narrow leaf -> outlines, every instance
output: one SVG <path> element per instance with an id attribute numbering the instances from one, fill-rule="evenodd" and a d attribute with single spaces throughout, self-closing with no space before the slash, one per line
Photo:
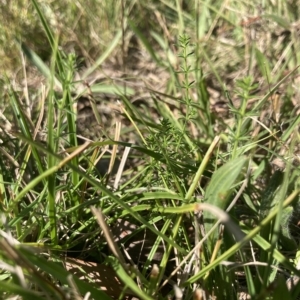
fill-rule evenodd
<path id="1" fill-rule="evenodd" d="M 28 47 L 23 43 L 20 44 L 21 49 L 25 55 L 33 65 L 37 67 L 37 68 L 47 79 L 53 78 L 55 86 L 61 90 L 62 90 L 62 86 L 58 79 L 52 74 L 49 68 L 35 52 Z"/>

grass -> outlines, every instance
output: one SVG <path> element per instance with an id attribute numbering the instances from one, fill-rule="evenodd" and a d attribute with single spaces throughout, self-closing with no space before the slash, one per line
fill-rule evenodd
<path id="1" fill-rule="evenodd" d="M 1 72 L 0 189 L 1 220 L 0 231 L 0 291 L 2 299 L 127 299 L 134 296 L 140 299 L 244 299 L 282 299 L 297 299 L 299 292 L 299 176 L 299 110 L 298 69 L 299 63 L 297 30 L 299 14 L 296 4 L 283 1 L 258 3 L 210 1 L 116 1 L 114 6 L 108 1 L 67 1 L 63 4 L 20 0 L 4 7 L 6 20 L 1 26 L 1 39 L 8 54 L 1 53 Z"/>

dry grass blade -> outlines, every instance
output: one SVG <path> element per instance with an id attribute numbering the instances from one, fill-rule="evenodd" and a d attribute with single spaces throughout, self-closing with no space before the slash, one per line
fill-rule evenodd
<path id="1" fill-rule="evenodd" d="M 110 161 L 108 170 L 108 174 L 111 174 L 112 171 L 115 163 L 116 161 L 116 157 L 118 148 L 118 144 L 114 144 L 113 146 L 112 153 Z M 120 122 L 116 122 L 116 127 L 114 140 L 117 141 L 119 141 L 120 140 L 121 124 Z"/>
<path id="2" fill-rule="evenodd" d="M 117 189 L 119 185 L 119 184 L 125 165 L 127 159 L 131 148 L 126 146 L 123 154 L 122 159 L 117 172 L 114 184 L 114 188 Z"/>
<path id="3" fill-rule="evenodd" d="M 99 225 L 102 230 L 111 251 L 121 264 L 125 271 L 126 270 L 128 269 L 125 260 L 117 245 L 114 240 L 114 238 L 108 226 L 105 221 L 105 218 L 101 210 L 91 206 L 91 210 L 95 217 Z"/>

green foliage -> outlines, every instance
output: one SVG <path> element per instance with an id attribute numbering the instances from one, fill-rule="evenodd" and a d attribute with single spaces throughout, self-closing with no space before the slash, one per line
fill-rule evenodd
<path id="1" fill-rule="evenodd" d="M 226 210 L 230 200 L 230 196 L 232 195 L 234 185 L 235 185 L 238 178 L 242 176 L 243 172 L 242 171 L 247 161 L 247 157 L 241 156 L 228 162 L 216 171 L 214 173 L 209 184 L 206 189 L 205 194 L 205 202 L 210 204 L 222 210 Z M 211 213 L 205 211 L 203 217 L 204 215 L 204 223 L 206 234 L 210 231 L 216 221 L 216 217 L 213 217 Z M 210 242 L 209 248 L 212 248 L 215 244 L 217 238 L 216 231 L 210 235 Z"/>
<path id="2" fill-rule="evenodd" d="M 256 115 L 255 111 L 248 111 L 247 108 L 248 104 L 251 99 L 251 91 L 258 87 L 253 83 L 253 78 L 247 77 L 236 81 L 237 89 L 236 93 L 240 100 L 240 104 L 238 108 L 236 108 L 228 96 L 230 110 L 233 114 L 235 119 L 235 124 L 230 130 L 231 135 L 229 136 L 229 140 L 232 145 L 232 157 L 234 158 L 242 154 L 247 150 L 248 150 L 246 146 L 248 141 L 247 140 L 249 136 L 251 129 L 251 120 L 250 118 Z M 242 141 L 243 147 L 240 146 Z"/>
<path id="3" fill-rule="evenodd" d="M 88 283 L 69 273 L 62 264 L 65 256 L 75 255 L 81 259 L 111 266 L 122 285 L 117 297 L 123 300 L 127 288 L 141 299 L 167 299 L 176 293 L 172 287 L 176 282 L 182 295 L 177 299 L 196 299 L 196 289 L 207 299 L 240 299 L 242 289 L 253 299 L 279 299 L 283 293 L 290 299 L 296 299 L 300 285 L 290 288 L 286 281 L 287 277 L 299 279 L 299 263 L 293 261 L 299 251 L 298 221 L 300 213 L 299 134 L 297 75 L 299 62 L 297 33 L 295 21 L 299 19 L 297 7 L 292 3 L 269 4 L 237 2 L 225 5 L 220 1 L 159 1 L 84 1 L 19 1 L 3 6 L 5 21 L 0 26 L 0 39 L 7 54 L 0 63 L 1 67 L 11 63 L 1 75 L 1 120 L 12 126 L 0 125 L 0 298 L 45 299 L 112 299 L 109 290 L 103 292 L 91 273 Z M 82 145 L 78 142 L 79 102 L 85 96 L 98 128 L 95 140 Z M 107 159 L 113 164 L 117 146 L 124 157 L 117 167 L 127 160 L 126 170 L 108 174 L 97 166 L 107 164 L 106 151 L 112 149 L 112 155 Z M 104 111 L 110 107 L 123 113 L 111 128 L 103 122 L 115 118 Z M 22 52 L 24 74 L 10 75 L 21 66 L 16 48 Z M 37 71 L 44 86 L 29 84 Z M 121 100 L 117 107 L 108 95 Z M 220 103 L 225 103 L 225 112 L 218 112 Z M 153 76 L 155 80 L 147 82 L 146 74 Z M 87 121 L 85 125 L 92 132 L 92 125 Z M 277 90 L 284 87 L 281 99 Z M 104 224 L 98 221 L 101 210 Z M 87 66 L 82 70 L 80 60 Z M 123 129 L 117 127 L 121 119 Z"/>

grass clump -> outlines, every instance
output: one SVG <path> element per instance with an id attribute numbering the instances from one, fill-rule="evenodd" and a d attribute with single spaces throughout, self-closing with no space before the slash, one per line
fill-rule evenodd
<path id="1" fill-rule="evenodd" d="M 271 4 L 263 7 L 264 14 L 243 3 L 216 4 L 212 7 L 209 2 L 157 1 L 150 3 L 119 1 L 114 10 L 109 1 L 102 1 L 100 13 L 95 3 L 68 3 L 61 13 L 59 3 L 44 4 L 33 0 L 28 2 L 33 31 L 37 34 L 36 26 L 42 30 L 49 54 L 44 58 L 34 38 L 29 44 L 20 30 L 15 41 L 23 58 L 23 84 L 17 75 L 14 82 L 9 69 L 3 73 L 1 125 L 0 195 L 1 213 L 0 261 L 1 275 L 0 293 L 2 298 L 69 299 L 166 299 L 174 297 L 178 299 L 276 299 L 283 294 L 290 299 L 296 299 L 299 293 L 299 238 L 297 234 L 299 211 L 299 105 L 297 98 L 298 55 L 292 48 L 298 44 L 294 37 L 296 12 L 285 3 L 275 9 Z M 75 36 L 80 50 L 70 51 L 68 35 L 71 31 Z M 281 43 L 273 46 L 275 39 L 266 28 L 275 28 L 283 38 Z M 101 16 L 107 16 L 98 24 L 105 33 L 103 37 L 94 30 Z M 79 10 L 78 31 L 71 27 Z M 33 85 L 29 82 L 36 75 L 43 84 Z M 119 29 L 110 31 L 109 22 L 112 18 Z M 94 42 L 95 35 L 101 42 L 98 53 Z M 61 20 L 60 26 L 49 17 L 49 10 L 54 18 Z M 2 24 L 2 31 L 9 32 Z"/>

